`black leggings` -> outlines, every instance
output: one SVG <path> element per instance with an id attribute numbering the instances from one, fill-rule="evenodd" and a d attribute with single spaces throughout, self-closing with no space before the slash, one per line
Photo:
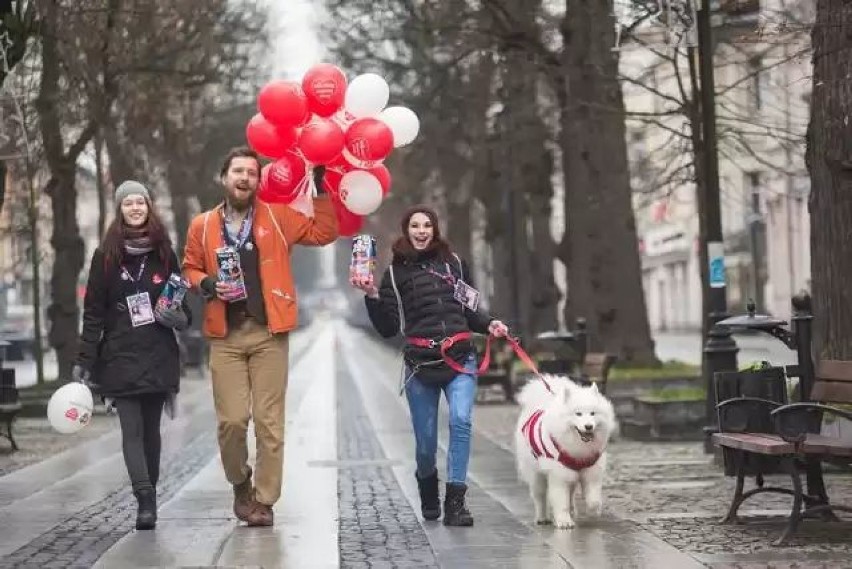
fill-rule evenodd
<path id="1" fill-rule="evenodd" d="M 160 455 L 161 449 L 160 422 L 167 395 L 161 393 L 116 398 L 115 403 L 118 413 L 122 432 L 123 454 L 129 476 L 134 492 L 156 487 L 159 477 Z"/>

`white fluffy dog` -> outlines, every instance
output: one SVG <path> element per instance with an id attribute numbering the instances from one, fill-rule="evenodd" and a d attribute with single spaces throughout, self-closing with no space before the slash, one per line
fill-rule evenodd
<path id="1" fill-rule="evenodd" d="M 528 484 L 535 507 L 535 520 L 539 525 L 553 522 L 558 529 L 574 528 L 574 492 L 581 485 L 587 511 L 599 516 L 602 508 L 602 488 L 606 467 L 606 450 L 610 437 L 618 428 L 612 404 L 599 391 L 596 385 L 580 386 L 566 377 L 545 375 L 542 379 L 532 379 L 520 393 L 518 399 L 522 407 L 515 434 L 515 452 L 520 477 Z"/>

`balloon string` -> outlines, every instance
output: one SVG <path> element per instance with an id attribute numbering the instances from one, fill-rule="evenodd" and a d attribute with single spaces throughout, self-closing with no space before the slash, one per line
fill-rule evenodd
<path id="1" fill-rule="evenodd" d="M 311 172 L 307 172 L 305 176 L 300 180 L 297 186 L 296 191 L 297 198 L 300 197 L 308 191 L 309 191 L 312 178 Z"/>

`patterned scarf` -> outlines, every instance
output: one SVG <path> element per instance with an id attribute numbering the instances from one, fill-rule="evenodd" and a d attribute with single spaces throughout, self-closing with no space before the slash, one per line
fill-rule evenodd
<path id="1" fill-rule="evenodd" d="M 138 228 L 131 228 L 123 225 L 122 227 L 125 246 L 125 251 L 131 255 L 141 255 L 149 253 L 153 250 L 152 242 L 148 234 L 147 227 Z"/>

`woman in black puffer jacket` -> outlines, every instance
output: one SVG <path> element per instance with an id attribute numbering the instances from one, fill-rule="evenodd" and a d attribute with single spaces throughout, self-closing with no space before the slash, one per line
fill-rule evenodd
<path id="1" fill-rule="evenodd" d="M 114 399 L 121 425 L 124 459 L 138 504 L 136 529 L 153 529 L 156 522 L 156 486 L 159 476 L 160 450 L 160 420 L 165 404 L 178 392 L 180 375 L 179 354 L 175 331 L 185 329 L 189 323 L 189 311 L 186 303 L 155 314 L 153 309 L 171 274 L 180 272 L 180 266 L 165 228 L 152 204 L 148 189 L 138 182 L 126 181 L 115 190 L 116 216 L 92 258 L 85 297 L 79 355 L 72 371 L 72 378 L 88 385 L 102 397 Z"/>
<path id="2" fill-rule="evenodd" d="M 391 337 L 401 332 L 408 341 L 403 355 L 407 367 L 405 390 L 411 414 L 416 444 L 416 476 L 420 492 L 422 513 L 425 519 L 436 519 L 441 515 L 438 474 L 436 467 L 438 409 L 441 391 L 445 394 L 450 411 L 446 493 L 444 504 L 444 524 L 451 526 L 471 526 L 474 520 L 465 505 L 466 480 L 470 449 L 472 411 L 476 389 L 476 352 L 470 338 L 470 332 L 506 336 L 506 326 L 470 302 L 466 307 L 464 291 L 471 293 L 473 286 L 468 266 L 454 253 L 440 235 L 437 215 L 430 207 L 418 206 L 408 211 L 401 221 L 402 236 L 394 243 L 392 265 L 385 271 L 380 288 L 375 286 L 372 276 L 352 283 L 366 293 L 366 305 L 372 324 L 383 337 Z M 443 353 L 439 343 L 449 338 L 456 340 Z"/>

